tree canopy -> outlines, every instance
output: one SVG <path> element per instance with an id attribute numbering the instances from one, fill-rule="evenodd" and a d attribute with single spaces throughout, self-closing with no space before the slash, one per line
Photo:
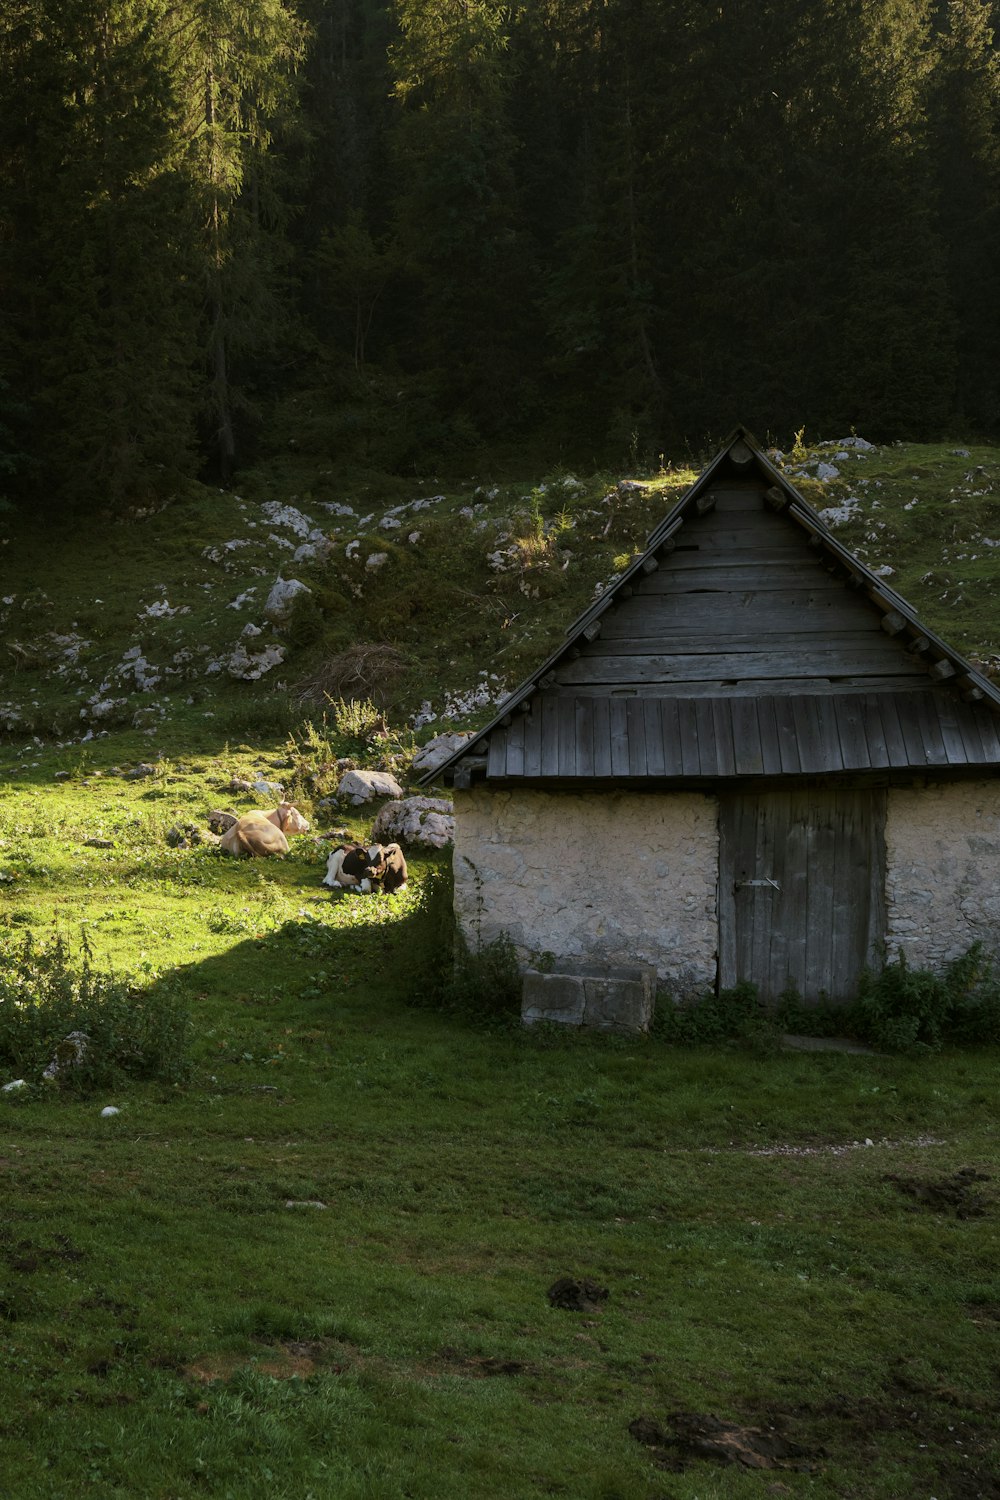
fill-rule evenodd
<path id="1" fill-rule="evenodd" d="M 308 443 L 328 462 L 361 460 L 397 470 L 539 439 L 563 453 L 610 459 L 701 442 L 742 419 L 762 434 L 860 427 L 872 438 L 996 435 L 999 426 L 1000 82 L 993 0 L 512 0 L 9 0 L 0 24 L 0 276 L 7 316 L 0 334 L 0 468 L 7 490 L 57 506 L 118 505 L 197 473 L 226 480 L 279 437 L 291 406 L 308 392 Z"/>

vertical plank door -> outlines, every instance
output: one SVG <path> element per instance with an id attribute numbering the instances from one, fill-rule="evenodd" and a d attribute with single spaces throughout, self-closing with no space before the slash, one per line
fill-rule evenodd
<path id="1" fill-rule="evenodd" d="M 854 999 L 862 969 L 880 964 L 885 928 L 885 790 L 818 786 L 776 791 L 727 793 L 720 800 L 719 978 L 722 989 L 745 979 L 755 984 L 763 1001 L 772 1001 L 791 986 L 807 1001 Z"/>

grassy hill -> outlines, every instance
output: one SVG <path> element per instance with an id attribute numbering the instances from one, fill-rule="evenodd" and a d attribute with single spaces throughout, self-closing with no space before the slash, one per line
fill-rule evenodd
<path id="1" fill-rule="evenodd" d="M 26 516 L 8 515 L 0 526 L 8 579 L 0 599 L 0 731 L 66 743 L 129 726 L 165 750 L 289 730 L 339 699 L 373 699 L 398 735 L 440 721 L 475 722 L 546 653 L 604 580 L 623 566 L 694 475 L 670 464 L 651 475 L 472 477 L 463 485 L 364 477 L 350 487 L 298 460 L 284 459 L 280 471 L 250 473 L 236 493 L 193 487 L 164 507 L 47 531 Z M 1000 665 L 1000 451 L 905 444 L 868 450 L 826 443 L 785 456 L 782 463 L 807 499 L 827 515 L 846 544 L 885 575 L 948 641 L 989 669 Z M 263 610 L 278 577 L 307 585 L 286 623 L 274 626 Z"/>
<path id="2" fill-rule="evenodd" d="M 195 1500 L 530 1500 L 548 1493 L 597 1500 L 934 1495 L 997 1496 L 996 1048 L 895 1056 L 784 1052 L 755 1016 L 738 1043 L 677 1047 L 668 1030 L 640 1039 L 561 1035 L 442 1005 L 427 980 L 448 956 L 446 855 L 412 850 L 410 887 L 389 898 L 329 893 L 321 883 L 328 845 L 304 835 L 283 861 L 233 861 L 207 843 L 174 844 L 169 831 L 218 807 L 259 805 L 232 778 L 280 780 L 309 813 L 336 784 L 336 755 L 405 770 L 414 744 L 445 726 L 473 724 L 544 655 L 601 582 L 626 562 L 693 474 L 479 476 L 463 485 L 361 479 L 349 489 L 292 458 L 228 494 L 195 487 L 163 509 L 48 533 L 21 515 L 4 517 L 0 775 L 0 1115 L 6 1211 L 1 1226 L 0 1493 L 15 1500 Z M 867 451 L 825 445 L 785 460 L 803 491 L 950 642 L 996 667 L 1000 453 L 906 446 Z M 309 585 L 286 625 L 269 625 L 262 609 L 278 573 Z M 70 1030 L 89 1037 L 84 1064 L 43 1076 Z M 575 1310 L 548 1296 L 563 1279 L 608 1291 Z M 337 813 L 354 836 L 367 837 L 372 811 Z M 281 650 L 282 659 L 254 678 L 254 659 Z"/>

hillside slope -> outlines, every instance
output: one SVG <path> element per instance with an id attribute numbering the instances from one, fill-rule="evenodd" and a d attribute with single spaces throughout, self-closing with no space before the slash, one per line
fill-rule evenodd
<path id="1" fill-rule="evenodd" d="M 552 475 L 516 482 L 471 481 L 460 487 L 387 479 L 341 494 L 334 471 L 291 473 L 286 464 L 279 482 L 252 474 L 238 493 L 193 486 L 164 507 L 52 532 L 15 513 L 0 528 L 7 567 L 0 600 L 0 733 L 15 744 L 31 737 L 68 744 L 127 727 L 164 746 L 286 731 L 340 700 L 372 700 L 397 732 L 426 739 L 432 724 L 474 724 L 543 657 L 607 578 L 625 566 L 695 473 L 671 466 L 638 477 Z M 849 547 L 885 576 L 948 642 L 994 672 L 1000 663 L 1000 449 L 903 444 L 877 448 L 847 438 L 778 456 L 778 461 Z M 267 602 L 277 579 L 305 584 L 282 622 L 268 619 Z"/>

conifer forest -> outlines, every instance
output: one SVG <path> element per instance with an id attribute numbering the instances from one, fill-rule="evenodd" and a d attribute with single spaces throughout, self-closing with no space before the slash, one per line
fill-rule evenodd
<path id="1" fill-rule="evenodd" d="M 5 0 L 0 21 L 0 482 L 6 496 L 57 512 L 113 509 L 190 477 L 226 484 L 244 467 L 293 443 L 325 462 L 407 472 L 534 443 L 579 462 L 694 450 L 742 420 L 762 437 L 857 428 L 872 440 L 1000 436 L 1000 76 L 995 40 L 998 0 L 307 0 Z"/>

